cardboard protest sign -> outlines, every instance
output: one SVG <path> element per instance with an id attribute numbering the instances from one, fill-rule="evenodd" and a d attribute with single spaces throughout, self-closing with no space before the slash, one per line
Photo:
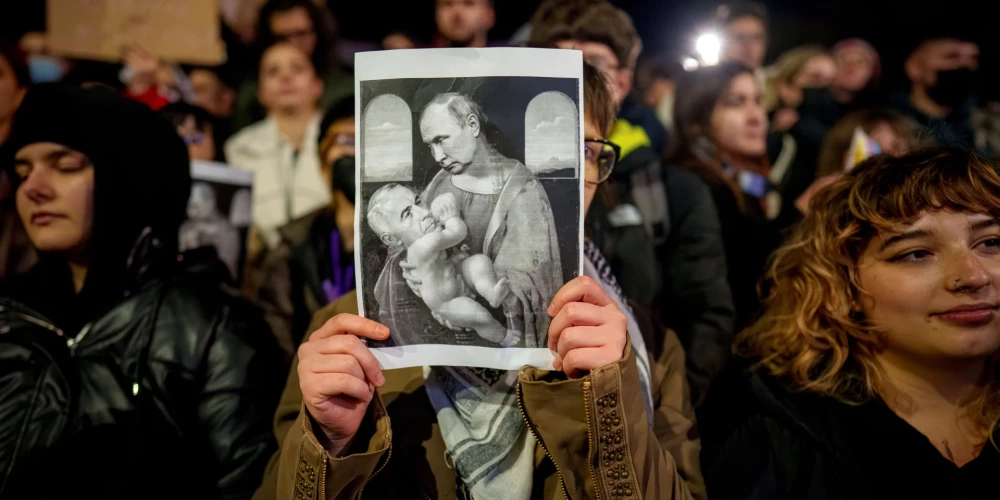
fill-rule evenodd
<path id="1" fill-rule="evenodd" d="M 221 39 L 218 0 L 47 0 L 47 28 L 51 51 L 57 54 L 75 58 L 119 62 L 126 47 L 137 44 L 146 48 L 164 60 L 181 63 L 215 65 L 223 63 L 225 52 Z"/>

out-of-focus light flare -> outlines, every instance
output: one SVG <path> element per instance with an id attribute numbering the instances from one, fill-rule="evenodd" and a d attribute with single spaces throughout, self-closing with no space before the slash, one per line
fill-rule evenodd
<path id="1" fill-rule="evenodd" d="M 698 69 L 700 65 L 696 59 L 692 57 L 686 57 L 682 62 L 682 66 L 684 70 L 690 72 L 694 71 Z"/>
<path id="2" fill-rule="evenodd" d="M 709 66 L 718 64 L 720 60 L 722 45 L 721 37 L 714 33 L 706 33 L 699 36 L 695 42 L 695 50 L 699 56 L 703 65 Z"/>

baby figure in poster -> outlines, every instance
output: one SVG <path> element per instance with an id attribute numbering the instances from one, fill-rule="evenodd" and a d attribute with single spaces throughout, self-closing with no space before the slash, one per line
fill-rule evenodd
<path id="1" fill-rule="evenodd" d="M 366 218 L 370 227 L 388 247 L 406 247 L 405 261 L 413 268 L 409 271 L 420 283 L 417 287 L 420 297 L 433 313 L 456 327 L 472 329 L 484 339 L 506 346 L 514 345 L 519 339 L 519 335 L 506 329 L 489 311 L 473 298 L 473 290 L 495 308 L 499 307 L 510 291 L 507 279 L 498 277 L 492 261 L 484 254 L 469 255 L 458 248 L 467 236 L 468 227 L 460 216 L 454 196 L 449 193 L 434 199 L 429 211 L 421 206 L 419 196 L 407 187 L 395 183 L 383 186 L 372 195 Z"/>

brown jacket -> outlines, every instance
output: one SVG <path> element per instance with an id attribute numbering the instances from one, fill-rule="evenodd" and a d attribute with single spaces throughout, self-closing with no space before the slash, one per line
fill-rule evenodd
<path id="1" fill-rule="evenodd" d="M 705 489 L 698 462 L 700 448 L 685 380 L 683 351 L 674 333 L 668 332 L 665 346 L 653 365 L 654 426 L 650 428 L 639 387 L 635 358 L 629 343 L 622 360 L 601 368 L 578 380 L 566 380 L 561 373 L 522 368 L 517 396 L 525 422 L 540 444 L 536 451 L 533 499 L 571 498 L 704 499 Z M 422 368 L 385 371 L 386 382 L 369 407 L 369 419 L 361 428 L 354 452 L 343 458 L 330 457 L 319 443 L 301 399 L 295 360 L 275 417 L 275 432 L 281 448 L 271 461 L 255 500 L 390 498 L 456 498 L 461 485 L 449 463 L 435 413 L 425 392 Z M 353 292 L 321 310 L 314 319 L 310 333 L 339 313 L 357 314 L 356 296 Z M 621 432 L 621 445 L 614 437 Z"/>

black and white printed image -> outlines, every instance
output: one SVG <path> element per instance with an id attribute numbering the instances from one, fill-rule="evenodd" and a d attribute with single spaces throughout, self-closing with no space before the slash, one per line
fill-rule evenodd
<path id="1" fill-rule="evenodd" d="M 548 321 L 547 307 L 562 284 L 579 274 L 581 239 L 581 139 L 578 78 L 488 77 L 392 79 L 360 82 L 361 143 L 359 227 L 360 259 L 359 289 L 365 314 L 389 327 L 391 335 L 386 342 L 368 344 L 374 348 L 440 344 L 494 348 L 546 348 Z M 442 360 L 436 364 L 475 364 L 467 360 Z"/>
<path id="2" fill-rule="evenodd" d="M 229 271 L 234 283 L 241 283 L 247 252 L 247 242 L 250 225 L 252 185 L 253 178 L 252 173 L 231 168 L 223 164 L 196 161 L 192 163 L 192 186 L 187 208 L 187 220 L 181 225 L 179 233 L 179 244 L 181 252 L 211 246 Z"/>

